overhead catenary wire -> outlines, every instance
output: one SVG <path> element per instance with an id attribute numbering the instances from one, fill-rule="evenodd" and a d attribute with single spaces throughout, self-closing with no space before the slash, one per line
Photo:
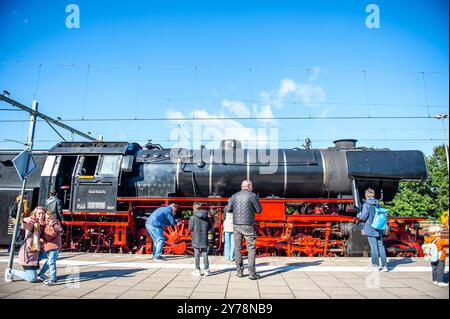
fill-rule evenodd
<path id="1" fill-rule="evenodd" d="M 425 75 L 432 74 L 448 74 L 448 72 L 436 71 L 412 71 L 390 70 L 367 70 L 333 69 L 333 72 L 352 72 L 363 74 L 364 78 L 365 101 L 361 103 L 355 102 L 307 102 L 300 100 L 283 100 L 283 104 L 290 104 L 306 106 L 307 116 L 286 116 L 264 117 L 253 116 L 249 117 L 227 116 L 200 117 L 195 115 L 195 108 L 202 102 L 220 102 L 224 99 L 214 98 L 202 98 L 198 96 L 198 72 L 202 70 L 225 69 L 235 69 L 249 72 L 250 82 L 250 94 L 248 99 L 238 99 L 244 102 L 262 103 L 263 100 L 275 102 L 277 98 L 264 97 L 264 99 L 253 98 L 253 71 L 261 69 L 272 69 L 306 71 L 311 77 L 311 68 L 297 66 L 293 67 L 237 66 L 197 65 L 193 66 L 161 65 L 138 65 L 116 64 L 74 64 L 52 63 L 14 62 L 5 61 L 0 64 L 27 65 L 38 65 L 38 74 L 34 96 L 38 93 L 41 69 L 44 66 L 79 67 L 86 67 L 86 79 L 83 100 L 83 113 L 81 118 L 75 117 L 63 120 L 66 122 L 88 122 L 91 129 L 94 122 L 158 121 L 172 123 L 190 121 L 202 121 L 206 122 L 228 120 L 250 121 L 267 120 L 310 120 L 314 121 L 323 120 L 359 120 L 363 119 L 374 120 L 378 119 L 383 120 L 424 120 L 432 118 L 430 109 L 448 107 L 448 105 L 429 105 L 427 86 L 425 80 Z M 164 68 L 194 70 L 194 93 L 192 97 L 185 98 L 181 97 L 163 97 L 169 106 L 171 101 L 188 101 L 193 100 L 194 111 L 185 117 L 138 117 L 138 108 L 141 101 L 161 99 L 157 97 L 146 97 L 139 95 L 141 70 L 147 68 L 151 68 L 166 69 Z M 87 98 L 89 89 L 89 78 L 91 68 L 137 68 L 137 74 L 134 118 L 121 116 L 105 118 L 86 117 Z M 425 95 L 425 104 L 369 103 L 367 77 L 368 73 L 418 74 L 422 76 Z M 312 107 L 321 105 L 345 107 L 366 106 L 368 111 L 366 116 L 317 116 L 311 115 Z M 377 116 L 372 116 L 371 105 L 373 110 L 378 107 L 413 108 L 427 108 L 427 116 L 393 116 L 389 114 L 381 114 Z M 25 123 L 29 121 L 18 119 L 1 119 L 0 123 Z M 296 126 L 299 130 L 301 126 Z"/>
<path id="2" fill-rule="evenodd" d="M 188 117 L 177 117 L 169 118 L 165 117 L 137 118 L 89 118 L 81 119 L 83 118 L 64 119 L 64 122 L 109 122 L 132 121 L 170 121 L 174 122 L 179 121 L 212 121 L 235 120 L 311 120 L 352 120 L 369 119 L 373 120 L 380 119 L 384 120 L 413 119 L 432 119 L 432 116 L 390 116 L 387 115 L 383 116 L 370 116 L 372 117 L 364 116 L 311 116 L 271 117 L 197 117 L 193 116 L 192 118 Z M 27 120 L 0 120 L 0 123 L 20 123 Z"/>
<path id="3" fill-rule="evenodd" d="M 192 69 L 193 65 L 163 65 L 141 64 L 101 64 L 66 63 L 36 62 L 26 61 L 0 61 L 0 64 L 9 65 L 34 65 L 68 67 L 87 67 L 89 64 L 91 67 L 108 68 L 135 68 L 139 65 L 141 68 L 168 69 Z M 306 71 L 311 67 L 299 66 L 284 66 L 250 65 L 196 65 L 197 69 L 225 69 L 244 70 L 242 71 L 248 70 L 250 66 L 254 71 L 258 69 L 272 70 L 297 71 Z M 361 73 L 365 71 L 368 73 L 381 73 L 404 74 L 419 74 L 423 73 L 428 74 L 449 74 L 449 71 L 444 71 L 430 70 L 426 71 L 422 70 L 412 70 L 378 69 L 348 69 L 336 67 L 327 67 L 328 70 L 332 70 L 333 72 L 356 73 Z"/>

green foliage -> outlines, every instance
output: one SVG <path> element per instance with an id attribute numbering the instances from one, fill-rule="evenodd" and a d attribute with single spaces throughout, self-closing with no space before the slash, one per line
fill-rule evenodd
<path id="1" fill-rule="evenodd" d="M 399 186 L 399 190 L 393 201 L 389 203 L 385 203 L 385 206 L 390 209 L 392 216 L 406 216 L 427 217 L 433 219 L 439 218 L 442 213 L 449 208 L 449 184 L 446 158 L 444 145 L 435 148 L 431 156 L 427 158 L 427 163 L 429 178 L 424 182 L 401 182 Z"/>
<path id="2" fill-rule="evenodd" d="M 286 209 L 286 213 L 287 215 L 291 215 L 295 212 L 298 211 L 298 207 L 288 206 Z"/>
<path id="3" fill-rule="evenodd" d="M 183 218 L 190 218 L 192 216 L 193 212 L 192 210 L 183 210 L 182 213 Z"/>

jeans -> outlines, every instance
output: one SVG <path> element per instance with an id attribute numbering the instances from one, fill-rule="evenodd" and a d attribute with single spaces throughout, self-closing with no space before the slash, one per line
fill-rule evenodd
<path id="1" fill-rule="evenodd" d="M 147 224 L 146 223 L 146 228 L 153 240 L 153 259 L 157 259 L 161 258 L 162 253 L 165 239 L 163 231 L 163 228 L 159 227 L 155 227 L 151 225 Z"/>
<path id="2" fill-rule="evenodd" d="M 45 274 L 50 267 L 50 280 L 54 282 L 58 281 L 57 280 L 57 273 L 56 262 L 58 258 L 59 253 L 59 249 L 54 249 L 48 251 L 43 254 L 41 253 L 39 257 L 40 261 L 42 259 L 47 259 L 45 263 L 41 269 L 39 273 L 39 277 Z"/>
<path id="3" fill-rule="evenodd" d="M 195 264 L 196 269 L 199 270 L 200 270 L 200 253 L 202 254 L 204 263 L 204 270 L 209 270 L 208 249 L 209 250 L 208 248 L 194 248 Z"/>
<path id="4" fill-rule="evenodd" d="M 226 260 L 233 261 L 235 260 L 235 250 L 234 243 L 233 232 L 224 232 L 224 257 Z"/>
<path id="5" fill-rule="evenodd" d="M 386 251 L 383 243 L 382 234 L 378 237 L 367 236 L 368 240 L 371 250 L 371 261 L 373 266 L 378 267 L 379 267 L 379 259 L 381 259 L 381 266 L 383 267 L 387 266 L 387 262 Z"/>
<path id="6" fill-rule="evenodd" d="M 250 275 L 255 275 L 256 273 L 255 267 L 256 251 L 255 249 L 256 233 L 253 225 L 233 225 L 234 235 L 234 240 L 236 259 L 235 259 L 238 272 L 242 273 L 244 268 L 243 264 L 243 260 L 241 251 L 242 247 L 242 236 L 244 236 L 246 243 L 248 254 L 248 269 Z"/>
<path id="7" fill-rule="evenodd" d="M 19 270 L 11 269 L 11 273 L 14 277 L 18 277 L 26 281 L 33 283 L 33 282 L 37 282 L 37 271 L 35 270 L 25 270 L 23 271 Z"/>
<path id="8" fill-rule="evenodd" d="M 444 261 L 431 262 L 432 270 L 432 281 L 443 282 L 444 280 L 445 263 L 445 259 Z"/>

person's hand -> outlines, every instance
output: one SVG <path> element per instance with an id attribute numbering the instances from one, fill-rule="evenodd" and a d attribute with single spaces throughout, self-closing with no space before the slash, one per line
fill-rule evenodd
<path id="1" fill-rule="evenodd" d="M 23 219 L 24 224 L 25 223 L 29 223 L 33 222 L 33 219 L 31 217 L 27 217 Z"/>

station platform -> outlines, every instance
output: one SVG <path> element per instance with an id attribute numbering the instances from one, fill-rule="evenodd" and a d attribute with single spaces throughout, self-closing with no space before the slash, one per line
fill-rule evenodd
<path id="1" fill-rule="evenodd" d="M 449 288 L 438 287 L 431 282 L 431 266 L 421 258 L 389 258 L 389 272 L 375 272 L 365 269 L 370 262 L 369 258 L 318 258 L 296 257 L 265 257 L 257 258 L 257 271 L 261 278 L 255 281 L 249 280 L 247 268 L 244 272 L 245 277 L 239 278 L 235 276 L 235 264 L 224 260 L 222 256 L 209 256 L 212 275 L 196 277 L 191 274 L 194 269 L 194 258 L 190 256 L 167 256 L 167 261 L 157 262 L 151 260 L 151 255 L 72 253 L 61 253 L 57 263 L 58 271 L 58 282 L 52 286 L 46 286 L 41 283 L 29 283 L 17 278 L 11 283 L 5 283 L 3 279 L 4 270 L 7 265 L 8 253 L 0 250 L 0 298 L 13 299 L 49 299 L 85 299 L 89 298 L 128 299 L 297 299 L 449 299 Z M 448 282 L 448 259 L 447 261 L 445 280 Z M 15 261 L 14 267 L 21 270 Z"/>

